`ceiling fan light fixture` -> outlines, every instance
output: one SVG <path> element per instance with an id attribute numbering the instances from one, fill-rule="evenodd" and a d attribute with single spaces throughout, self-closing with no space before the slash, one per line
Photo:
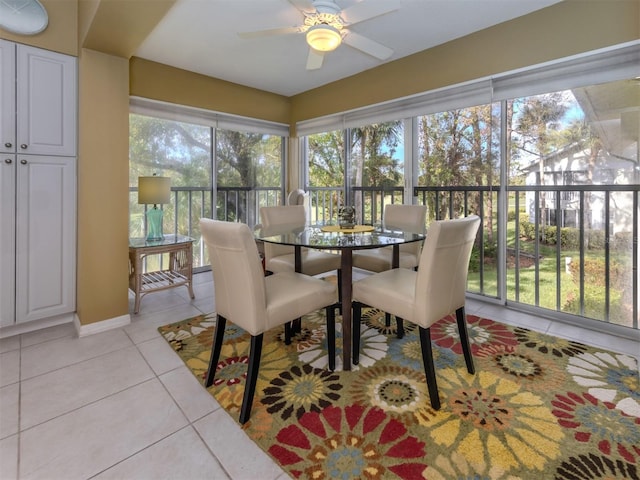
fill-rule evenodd
<path id="1" fill-rule="evenodd" d="M 319 24 L 311 27 L 307 30 L 306 39 L 310 47 L 317 51 L 324 52 L 334 51 L 342 42 L 342 38 L 338 29 L 330 25 L 324 24 Z"/>

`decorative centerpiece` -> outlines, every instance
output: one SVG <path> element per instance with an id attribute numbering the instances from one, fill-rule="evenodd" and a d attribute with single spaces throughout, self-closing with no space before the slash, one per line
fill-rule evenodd
<path id="1" fill-rule="evenodd" d="M 339 226 L 344 229 L 349 229 L 353 228 L 356 224 L 356 214 L 354 206 L 344 206 L 339 208 L 338 214 Z"/>

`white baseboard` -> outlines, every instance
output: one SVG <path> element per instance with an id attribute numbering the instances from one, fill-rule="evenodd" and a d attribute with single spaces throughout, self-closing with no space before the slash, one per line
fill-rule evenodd
<path id="1" fill-rule="evenodd" d="M 26 333 L 67 323 L 70 323 L 74 321 L 75 313 L 70 313 L 53 317 L 16 324 L 0 328 L 0 338 L 6 338 Z"/>
<path id="2" fill-rule="evenodd" d="M 131 323 L 131 318 L 129 314 L 128 314 L 85 325 L 81 324 L 77 315 L 75 315 L 74 324 L 79 337 L 84 337 L 90 335 L 104 332 L 110 330 L 128 325 Z"/>

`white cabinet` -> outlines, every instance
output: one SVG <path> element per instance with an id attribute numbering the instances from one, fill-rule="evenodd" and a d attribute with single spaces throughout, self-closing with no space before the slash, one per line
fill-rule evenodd
<path id="1" fill-rule="evenodd" d="M 0 316 L 0 327 L 75 312 L 76 206 L 76 147 L 77 75 L 75 58 L 35 48 L 0 40 Z"/>
<path id="2" fill-rule="evenodd" d="M 15 153 L 72 156 L 76 156 L 77 134 L 77 76 L 76 59 L 70 56 L 0 40 L 1 92 L 0 151 L 6 153 Z"/>
<path id="3" fill-rule="evenodd" d="M 0 327 L 11 325 L 15 323 L 15 215 L 15 181 L 15 155 L 0 154 L 0 263 Z"/>
<path id="4" fill-rule="evenodd" d="M 16 121 L 15 117 L 16 113 L 16 81 L 15 77 L 16 63 L 15 56 L 16 44 L 0 39 L 0 146 L 0 152 L 15 152 L 16 128 Z"/>
<path id="5" fill-rule="evenodd" d="M 4 155 L 0 176 L 3 198 L 1 210 L 3 227 L 1 241 L 3 270 L 2 275 L 2 311 L 1 326 L 44 318 L 75 311 L 75 221 L 76 189 L 75 158 L 68 157 L 15 155 L 16 162 L 8 155 Z M 5 193 L 15 193 L 15 202 L 4 201 Z M 14 240 L 9 232 L 13 223 Z M 9 206 L 14 202 L 14 212 Z"/>

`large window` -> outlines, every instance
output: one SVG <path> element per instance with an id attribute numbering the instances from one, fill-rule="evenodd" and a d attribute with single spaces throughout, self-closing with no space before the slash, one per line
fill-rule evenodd
<path id="1" fill-rule="evenodd" d="M 384 205 L 388 203 L 402 203 L 404 194 L 404 148 L 403 121 L 393 121 L 350 128 L 345 131 L 334 131 L 308 136 L 307 141 L 307 162 L 308 184 L 312 189 L 312 220 L 326 223 L 337 220 L 337 208 L 341 205 L 348 204 L 356 207 L 358 222 L 371 224 L 381 221 Z"/>
<path id="2" fill-rule="evenodd" d="M 163 220 L 165 233 L 175 233 L 199 238 L 199 218 L 212 216 L 211 195 L 213 184 L 211 157 L 212 129 L 204 126 L 132 113 L 130 117 L 130 214 L 129 233 L 130 237 L 142 237 L 146 235 L 145 212 L 149 205 L 138 205 L 137 191 L 138 177 L 156 175 L 169 177 L 171 181 L 172 197 L 170 203 L 158 207 L 164 210 Z M 202 266 L 203 258 L 201 250 L 194 248 L 194 266 Z"/>
<path id="3" fill-rule="evenodd" d="M 351 202 L 356 208 L 358 219 L 361 223 L 376 223 L 382 220 L 384 205 L 388 203 L 403 203 L 404 191 L 404 138 L 402 121 L 393 121 L 370 124 L 349 129 L 350 146 L 348 166 L 349 178 L 348 184 L 351 190 Z"/>
<path id="4" fill-rule="evenodd" d="M 232 221 L 240 221 L 254 227 L 257 222 L 260 206 L 277 205 L 281 203 L 283 183 L 283 137 L 256 133 L 248 133 L 226 130 L 217 130 L 216 137 L 217 206 L 218 210 L 217 218 Z"/>
<path id="5" fill-rule="evenodd" d="M 636 78 L 617 81 L 507 100 L 506 105 L 511 170 L 509 180 L 515 201 L 510 207 L 507 276 L 507 298 L 511 300 L 637 328 L 637 313 L 634 321 L 634 269 L 633 237 L 637 238 L 638 218 L 638 189 L 631 186 L 640 184 L 640 170 L 638 162 L 639 86 Z"/>
<path id="6" fill-rule="evenodd" d="M 556 318 L 600 328 L 606 322 L 608 331 L 625 332 L 617 327 L 639 328 L 640 259 L 638 241 L 640 222 L 640 45 L 633 44 L 446 89 L 298 124 L 298 131 L 307 136 L 309 175 L 308 188 L 314 197 L 317 179 L 325 173 L 317 168 L 319 152 L 344 162 L 345 179 L 331 179 L 340 202 L 358 203 L 356 192 L 371 188 L 384 197 L 383 190 L 405 184 L 403 202 L 428 205 L 428 221 L 477 214 L 484 220 L 471 259 L 468 291 L 520 308 L 555 312 Z M 362 220 L 367 221 L 375 203 L 362 197 Z M 394 125 L 400 125 L 397 139 L 386 135 Z"/>
<path id="7" fill-rule="evenodd" d="M 136 99 L 132 103 L 130 118 L 130 222 L 129 233 L 131 237 L 142 237 L 146 234 L 145 211 L 149 206 L 137 204 L 138 177 L 155 174 L 170 177 L 172 194 L 171 202 L 161 206 L 164 212 L 164 232 L 185 235 L 194 238 L 194 267 L 206 267 L 207 263 L 199 229 L 199 219 L 203 217 L 244 222 L 252 226 L 257 223 L 260 206 L 282 203 L 284 188 L 285 127 L 234 117 L 225 125 L 225 119 L 216 114 Z"/>
<path id="8" fill-rule="evenodd" d="M 307 184 L 310 188 L 311 198 L 311 222 L 327 223 L 337 219 L 338 207 L 344 204 L 345 170 L 345 136 L 343 131 L 337 130 L 308 136 L 306 140 L 307 150 L 306 162 L 307 168 Z"/>
<path id="9" fill-rule="evenodd" d="M 428 222 L 438 219 L 455 218 L 472 214 L 478 214 L 483 220 L 471 263 L 468 290 L 497 298 L 499 292 L 497 256 L 498 233 L 498 191 L 500 184 L 500 104 L 487 104 L 441 112 L 417 117 L 418 144 L 417 177 L 414 182 L 418 202 L 428 206 Z"/>

